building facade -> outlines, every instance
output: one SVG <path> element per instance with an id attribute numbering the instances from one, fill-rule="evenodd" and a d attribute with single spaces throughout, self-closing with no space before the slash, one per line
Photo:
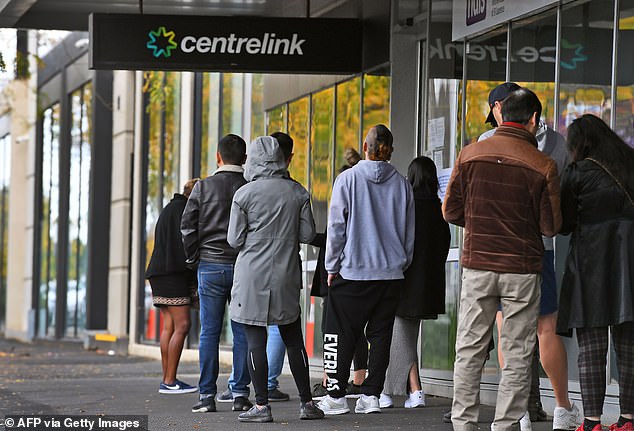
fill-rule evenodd
<path id="1" fill-rule="evenodd" d="M 513 81 L 533 89 L 542 100 L 544 121 L 565 136 L 570 121 L 585 112 L 602 116 L 627 143 L 634 146 L 634 54 L 627 48 L 634 31 L 634 0 L 593 0 L 520 2 L 509 0 L 486 3 L 485 10 L 473 10 L 466 1 L 342 1 L 308 16 L 359 18 L 364 25 L 362 66 L 358 73 L 347 75 L 296 75 L 225 72 L 95 71 L 87 68 L 86 33 L 73 33 L 43 59 L 46 68 L 34 71 L 29 81 L 14 83 L 16 97 L 0 119 L 0 144 L 2 201 L 0 296 L 6 297 L 5 334 L 19 339 L 62 338 L 114 343 L 130 353 L 158 356 L 159 320 L 143 273 L 152 250 L 154 227 L 159 211 L 189 178 L 209 175 L 215 168 L 215 153 L 220 136 L 235 132 L 247 140 L 276 131 L 288 132 L 296 141 L 290 174 L 310 191 L 318 232 L 325 228 L 331 187 L 347 147 L 360 149 L 367 129 L 378 122 L 390 126 L 396 139 L 392 163 L 403 173 L 414 156 L 427 155 L 436 162 L 441 184 L 446 184 L 458 152 L 487 130 L 488 92 L 502 81 Z M 419 344 L 421 373 L 427 393 L 450 396 L 461 272 L 459 261 L 462 232 L 453 226 L 451 248 L 446 265 L 446 314 L 425 323 Z M 318 250 L 303 245 L 304 286 L 302 298 L 304 333 L 312 366 L 321 366 L 321 299 L 308 296 Z M 485 365 L 482 400 L 493 404 L 499 375 L 496 354 Z M 572 399 L 579 399 L 575 341 L 567 340 Z M 617 411 L 616 368 L 611 354 L 606 414 Z M 567 238 L 557 237 L 556 250 L 559 277 L 567 251 Z M 195 359 L 199 325 L 193 324 L 185 355 Z M 547 409 L 554 407 L 548 379 L 541 379 Z M 230 332 L 223 331 L 223 343 L 230 345 Z"/>

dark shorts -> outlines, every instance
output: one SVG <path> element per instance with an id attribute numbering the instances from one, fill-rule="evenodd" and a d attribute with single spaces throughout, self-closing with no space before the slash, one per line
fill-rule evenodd
<path id="1" fill-rule="evenodd" d="M 543 257 L 543 263 L 541 288 L 540 309 L 539 315 L 542 316 L 552 314 L 558 310 L 558 304 L 556 278 L 554 263 L 554 250 L 545 250 Z M 501 303 L 497 308 L 501 312 Z"/>

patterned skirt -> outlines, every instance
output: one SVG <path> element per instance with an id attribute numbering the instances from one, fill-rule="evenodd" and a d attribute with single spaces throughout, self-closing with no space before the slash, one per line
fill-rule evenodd
<path id="1" fill-rule="evenodd" d="M 166 275 L 154 276 L 149 279 L 153 297 L 153 305 L 157 307 L 168 306 L 173 306 L 190 305 L 192 302 L 189 286 L 188 279 L 185 272 L 180 273 L 175 273 Z"/>

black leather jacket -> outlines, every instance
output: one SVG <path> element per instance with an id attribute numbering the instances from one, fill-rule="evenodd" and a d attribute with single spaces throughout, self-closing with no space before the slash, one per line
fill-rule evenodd
<path id="1" fill-rule="evenodd" d="M 238 252 L 227 243 L 227 232 L 232 201 L 235 192 L 246 183 L 240 168 L 232 165 L 225 165 L 212 175 L 196 183 L 189 198 L 182 217 L 181 228 L 185 253 L 188 261 L 195 261 L 199 259 L 206 262 L 223 263 L 234 263 Z"/>

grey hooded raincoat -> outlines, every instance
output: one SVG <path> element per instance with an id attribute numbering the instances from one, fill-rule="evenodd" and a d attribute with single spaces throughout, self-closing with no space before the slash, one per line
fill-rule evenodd
<path id="1" fill-rule="evenodd" d="M 233 199 L 227 237 L 228 243 L 239 250 L 235 265 L 230 312 L 231 319 L 240 323 L 259 326 L 272 324 L 283 325 L 293 323 L 300 315 L 299 294 L 302 286 L 299 257 L 299 242 L 309 243 L 315 235 L 315 226 L 308 192 L 297 182 L 289 178 L 283 154 L 276 140 L 271 137 L 258 137 L 248 148 L 244 176 L 248 183 L 237 191 Z"/>

